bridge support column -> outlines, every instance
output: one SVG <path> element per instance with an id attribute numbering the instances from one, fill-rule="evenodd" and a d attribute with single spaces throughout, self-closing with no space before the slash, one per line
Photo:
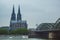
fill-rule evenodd
<path id="1" fill-rule="evenodd" d="M 48 38 L 56 38 L 56 33 L 54 32 L 49 32 L 48 36 L 50 37 Z"/>

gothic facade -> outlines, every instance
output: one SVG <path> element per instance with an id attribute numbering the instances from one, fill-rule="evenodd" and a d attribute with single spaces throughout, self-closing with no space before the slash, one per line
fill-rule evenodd
<path id="1" fill-rule="evenodd" d="M 23 20 L 22 19 L 20 11 L 20 5 L 18 8 L 17 18 L 16 16 L 14 7 L 13 5 L 12 16 L 11 14 L 10 26 L 10 30 L 14 30 L 18 28 L 27 28 L 27 22 Z"/>

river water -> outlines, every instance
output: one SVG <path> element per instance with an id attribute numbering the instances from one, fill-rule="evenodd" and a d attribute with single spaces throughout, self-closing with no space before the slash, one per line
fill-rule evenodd
<path id="1" fill-rule="evenodd" d="M 28 36 L 18 36 L 20 35 L 16 36 L 9 35 L 11 36 L 7 35 L 9 36 L 4 35 L 0 35 L 0 40 L 49 40 L 51 39 L 46 39 L 34 38 L 28 38 Z"/>

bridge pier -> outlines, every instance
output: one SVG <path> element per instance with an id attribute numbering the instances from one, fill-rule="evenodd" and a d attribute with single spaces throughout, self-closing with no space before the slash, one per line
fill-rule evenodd
<path id="1" fill-rule="evenodd" d="M 49 38 L 56 38 L 56 33 L 54 32 L 49 32 L 48 37 Z"/>
<path id="2" fill-rule="evenodd" d="M 49 32 L 48 37 L 49 35 L 49 39 L 50 38 L 60 39 L 60 31 L 53 31 Z"/>
<path id="3" fill-rule="evenodd" d="M 60 30 L 54 30 L 50 31 L 30 31 L 29 36 L 29 38 L 33 37 L 34 38 L 44 38 L 55 39 L 60 39 Z"/>

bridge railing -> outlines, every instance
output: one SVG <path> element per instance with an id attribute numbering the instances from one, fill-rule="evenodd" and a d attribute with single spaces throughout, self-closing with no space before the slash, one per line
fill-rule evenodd
<path id="1" fill-rule="evenodd" d="M 36 30 L 31 30 L 31 32 L 44 32 L 49 31 L 47 32 L 52 31 L 60 31 L 60 29 L 54 29 L 42 30 L 38 29 L 40 30 L 38 30 L 34 29 Z"/>

